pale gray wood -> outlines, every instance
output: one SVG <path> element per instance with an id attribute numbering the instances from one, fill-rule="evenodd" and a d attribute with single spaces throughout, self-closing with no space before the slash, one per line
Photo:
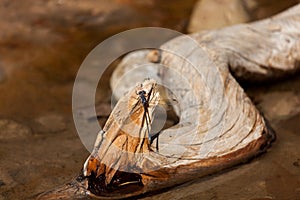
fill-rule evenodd
<path id="1" fill-rule="evenodd" d="M 255 81 L 260 81 L 278 77 L 294 72 L 299 69 L 300 47 L 300 4 L 281 14 L 261 21 L 248 24 L 244 24 L 217 30 L 202 32 L 176 38 L 160 47 L 166 51 L 160 51 L 153 55 L 146 51 L 129 54 L 123 61 L 112 77 L 111 83 L 113 88 L 122 74 L 131 69 L 133 63 L 149 63 L 149 60 L 166 66 L 163 70 L 159 71 L 158 82 L 168 85 L 178 99 L 179 106 L 174 109 L 179 116 L 180 120 L 178 125 L 162 131 L 159 137 L 159 150 L 155 149 L 154 145 L 150 146 L 141 112 L 128 112 L 134 109 L 142 110 L 143 106 L 139 100 L 138 91 L 145 90 L 146 94 L 155 97 L 149 106 L 149 120 L 153 122 L 153 113 L 161 96 L 154 80 L 149 80 L 138 86 L 125 95 L 121 95 L 119 102 L 114 109 L 104 129 L 105 133 L 100 133 L 95 144 L 94 150 L 84 166 L 83 172 L 85 176 L 95 174 L 99 176 L 105 174 L 107 185 L 118 170 L 129 170 L 142 176 L 143 188 L 128 194 L 110 194 L 112 198 L 126 197 L 167 187 L 224 169 L 242 162 L 266 150 L 274 136 L 263 118 L 232 75 L 240 79 Z M 54 199 L 60 197 L 72 198 L 91 195 L 95 197 L 87 188 L 89 183 L 87 179 L 83 179 L 43 195 L 39 199 Z M 135 120 L 136 124 L 129 123 L 130 116 Z M 182 75 L 174 77 L 172 71 Z M 190 62 L 178 56 L 188 57 Z M 153 93 L 149 94 L 149 88 L 153 88 Z M 133 131 L 136 127 L 140 127 L 140 131 Z M 127 91 L 118 91 L 122 94 Z M 137 139 L 131 139 L 134 135 Z"/>

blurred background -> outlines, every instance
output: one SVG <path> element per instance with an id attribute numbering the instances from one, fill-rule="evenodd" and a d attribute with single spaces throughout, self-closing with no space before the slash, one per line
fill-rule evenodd
<path id="1" fill-rule="evenodd" d="M 265 18 L 280 12 L 298 3 L 298 0 L 184 0 L 143 0 L 88 0 L 84 1 L 74 0 L 32 0 L 22 1 L 0 0 L 0 168 L 0 200 L 9 199 L 30 199 L 36 194 L 65 183 L 77 175 L 89 153 L 80 142 L 75 129 L 72 114 L 71 99 L 73 83 L 78 69 L 85 56 L 99 43 L 110 36 L 127 29 L 146 26 L 165 27 L 185 33 L 189 33 L 228 26 L 233 24 L 249 22 Z M 152 196 L 142 197 L 146 199 L 200 199 L 204 200 L 235 199 L 255 200 L 262 199 L 300 199 L 300 82 L 299 74 L 282 81 L 246 87 L 246 91 L 257 106 L 269 120 L 277 133 L 278 139 L 268 153 L 249 163 L 223 173 L 196 180 Z M 99 122 L 103 125 L 110 112 L 110 99 L 109 76 L 114 67 L 111 67 L 104 79 L 103 84 L 96 95 L 97 109 L 99 113 Z"/>

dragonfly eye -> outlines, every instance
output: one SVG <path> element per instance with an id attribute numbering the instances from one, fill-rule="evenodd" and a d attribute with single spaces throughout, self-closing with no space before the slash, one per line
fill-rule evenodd
<path id="1" fill-rule="evenodd" d="M 146 92 L 143 90 L 142 90 L 138 92 L 139 97 L 140 95 L 141 100 L 144 105 L 144 107 L 147 103 L 147 100 L 145 96 Z"/>
<path id="2" fill-rule="evenodd" d="M 143 90 L 142 90 L 138 92 L 138 95 L 142 96 L 140 95 L 145 95 L 147 93 Z"/>

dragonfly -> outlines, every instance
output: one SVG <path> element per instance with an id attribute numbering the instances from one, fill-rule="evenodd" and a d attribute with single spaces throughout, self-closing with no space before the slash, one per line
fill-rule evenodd
<path id="1" fill-rule="evenodd" d="M 137 92 L 138 95 L 141 103 L 143 107 L 144 111 L 143 115 L 143 119 L 142 124 L 144 124 L 144 120 L 146 122 L 148 137 L 150 145 L 152 145 L 153 142 L 156 138 L 156 150 L 158 151 L 158 137 L 162 130 L 158 131 L 159 132 L 151 133 L 150 130 L 151 130 L 150 127 L 152 124 L 148 109 L 149 107 L 149 101 L 150 103 L 154 95 L 152 95 L 153 89 L 154 88 L 151 88 L 148 93 L 144 90 L 143 89 Z M 165 99 L 160 101 L 161 107 L 164 107 L 165 111 L 167 108 L 165 107 L 170 107 L 174 102 L 178 103 L 175 98 L 170 99 L 172 100 L 169 99 L 165 100 Z M 172 102 L 172 103 L 169 102 L 173 101 Z M 170 95 L 172 94 L 167 94 Z M 163 89 L 162 87 L 161 89 Z M 156 114 L 158 114 L 157 112 Z M 165 114 L 167 114 L 166 112 Z M 161 128 L 163 128 L 162 126 Z"/>
<path id="2" fill-rule="evenodd" d="M 140 90 L 138 93 L 139 97 L 144 109 L 143 119 L 143 123 L 145 119 L 146 123 L 148 135 L 148 137 L 150 144 L 150 146 L 153 140 L 151 136 L 150 129 L 151 120 L 148 109 L 149 105 L 149 101 L 152 93 L 152 87 L 149 92 L 148 93 L 148 94 L 146 92 L 145 90 Z M 157 145 L 157 149 L 158 151 L 158 147 Z M 146 97 L 146 93 L 147 95 L 147 96 Z"/>

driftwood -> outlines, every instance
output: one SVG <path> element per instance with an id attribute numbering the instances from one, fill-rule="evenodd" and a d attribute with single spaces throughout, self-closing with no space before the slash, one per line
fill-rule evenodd
<path id="1" fill-rule="evenodd" d="M 163 51 L 151 51 L 146 50 L 129 54 L 115 71 L 111 81 L 113 88 L 122 74 L 130 70 L 135 62 L 144 63 L 151 61 L 153 65 L 162 64 L 166 66 L 163 70 L 157 71 L 160 81 L 148 80 L 138 85 L 125 95 L 121 97 L 110 116 L 103 130 L 99 134 L 92 153 L 87 160 L 79 177 L 71 183 L 59 188 L 41 195 L 38 199 L 72 199 L 90 196 L 101 198 L 124 198 L 171 186 L 224 169 L 243 162 L 265 151 L 275 137 L 265 120 L 258 111 L 233 77 L 249 81 L 261 81 L 279 77 L 299 70 L 300 50 L 300 4 L 272 18 L 249 24 L 243 24 L 218 30 L 196 33 L 189 36 L 184 36 L 173 39 L 162 46 Z M 151 124 L 155 119 L 154 114 L 157 107 L 164 98 L 162 89 L 156 82 L 161 82 L 167 85 L 177 98 L 179 105 L 174 104 L 174 109 L 179 118 L 179 123 L 175 126 L 161 131 L 157 137 L 151 137 Z M 174 72 L 181 74 L 183 78 L 174 77 Z M 189 62 L 175 55 L 188 57 Z M 129 87 L 130 83 L 123 83 Z"/>

